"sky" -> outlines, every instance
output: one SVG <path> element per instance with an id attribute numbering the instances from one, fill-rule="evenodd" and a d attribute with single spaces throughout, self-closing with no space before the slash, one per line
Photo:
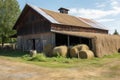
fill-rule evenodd
<path id="1" fill-rule="evenodd" d="M 74 16 L 87 18 L 92 19 L 100 23 L 105 26 L 104 28 L 108 29 L 110 34 L 113 34 L 116 28 L 119 34 L 120 32 L 120 0 L 17 0 L 20 6 L 21 11 L 22 11 L 26 3 L 28 3 L 32 5 L 38 6 L 38 7 L 54 11 L 58 12 L 58 10 L 61 6 L 62 7 L 66 8 L 70 10 L 69 13 L 69 14 Z"/>

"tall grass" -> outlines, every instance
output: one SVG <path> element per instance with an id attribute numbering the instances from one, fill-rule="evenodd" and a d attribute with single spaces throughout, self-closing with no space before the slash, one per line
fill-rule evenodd
<path id="1" fill-rule="evenodd" d="M 92 66 L 99 67 L 104 66 L 104 65 L 113 61 L 112 59 L 116 60 L 120 60 L 120 54 L 116 54 L 118 53 L 114 54 L 105 56 L 102 58 L 85 59 L 71 58 L 65 58 L 58 55 L 57 57 L 47 57 L 42 53 L 38 53 L 36 56 L 32 57 L 29 55 L 29 52 L 24 52 L 16 50 L 4 51 L 6 50 L 0 50 L 0 58 L 1 56 L 7 58 L 8 58 L 8 57 L 14 60 L 15 61 L 20 61 L 29 63 L 36 64 L 41 66 L 54 67 L 79 67 L 77 66 L 81 67 L 90 66 L 88 67 Z"/>

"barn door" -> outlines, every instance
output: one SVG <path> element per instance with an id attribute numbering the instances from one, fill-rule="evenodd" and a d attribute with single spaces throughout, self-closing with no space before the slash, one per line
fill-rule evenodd
<path id="1" fill-rule="evenodd" d="M 35 44 L 35 39 L 32 39 L 32 44 L 33 42 L 32 49 L 33 50 L 35 50 L 36 49 Z"/>

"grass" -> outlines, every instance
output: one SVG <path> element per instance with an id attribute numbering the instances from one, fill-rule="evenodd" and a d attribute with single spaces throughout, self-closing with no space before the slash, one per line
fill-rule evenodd
<path id="1" fill-rule="evenodd" d="M 53 68 L 66 68 L 72 70 L 72 69 L 76 71 L 80 72 L 78 71 L 83 72 L 82 74 L 86 74 L 87 73 L 83 71 L 92 72 L 96 74 L 97 75 L 92 75 L 88 73 L 88 75 L 84 76 L 84 80 L 115 80 L 119 78 L 120 72 L 120 54 L 116 53 L 111 55 L 107 55 L 101 58 L 86 59 L 68 58 L 64 58 L 59 56 L 57 57 L 50 57 L 52 58 L 47 57 L 43 54 L 36 54 L 38 55 L 34 57 L 30 57 L 29 53 L 28 52 L 14 51 L 12 50 L 8 51 L 0 50 L 0 58 L 3 59 L 3 58 L 6 59 L 10 60 L 15 62 L 16 61 L 22 62 L 30 64 L 32 64 L 44 67 Z"/>
<path id="2" fill-rule="evenodd" d="M 63 68 L 61 67 L 65 68 L 78 67 L 82 67 L 80 68 L 88 66 L 90 67 L 94 67 L 92 66 L 96 67 L 100 67 L 104 66 L 109 63 L 112 63 L 114 58 L 114 60 L 120 60 L 120 54 L 116 54 L 118 53 L 112 55 L 106 56 L 105 56 L 102 58 L 85 59 L 80 59 L 74 58 L 70 59 L 72 58 L 64 58 L 59 56 L 57 57 L 50 57 L 52 58 L 47 57 L 43 54 L 36 54 L 38 55 L 34 57 L 30 57 L 29 53 L 28 55 L 29 52 L 23 52 L 15 50 L 16 51 L 11 50 L 7 51 L 3 50 L 0 50 L 0 56 L 1 58 L 5 58 L 16 61 L 21 61 L 27 63 L 35 64 L 41 66 L 55 68 Z M 112 69 L 120 69 L 120 65 L 116 66 L 118 65 L 110 67 Z"/>

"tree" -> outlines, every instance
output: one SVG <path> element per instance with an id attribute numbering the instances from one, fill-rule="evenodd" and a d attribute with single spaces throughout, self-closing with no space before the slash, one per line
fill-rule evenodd
<path id="1" fill-rule="evenodd" d="M 9 37 L 10 36 L 14 34 L 15 34 L 15 30 L 14 32 L 12 29 L 20 13 L 20 10 L 17 0 L 0 0 L 0 40 L 2 44 L 2 46 L 3 48 L 5 41 L 6 43 Z"/>
<path id="2" fill-rule="evenodd" d="M 115 32 L 112 34 L 116 35 L 120 35 L 119 34 L 115 28 Z"/>

